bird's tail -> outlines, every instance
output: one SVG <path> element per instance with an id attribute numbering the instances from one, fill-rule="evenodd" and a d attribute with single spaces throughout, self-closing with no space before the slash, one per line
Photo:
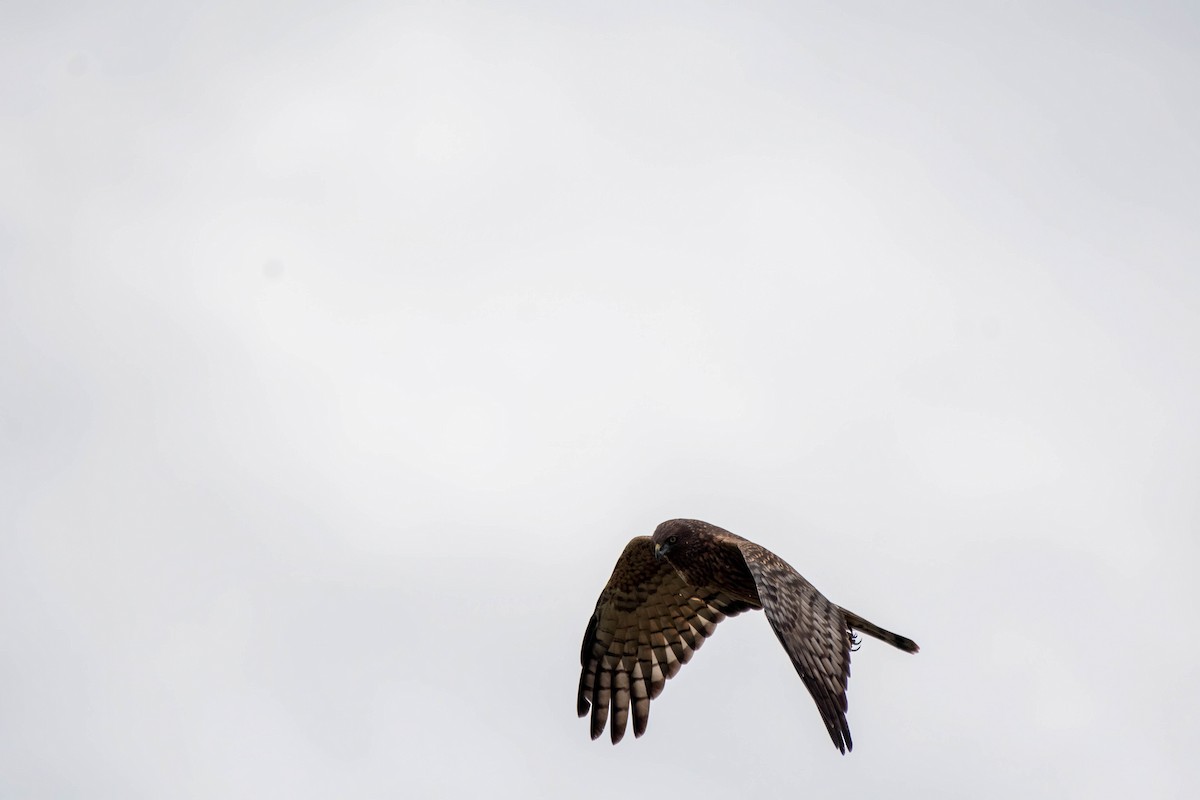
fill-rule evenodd
<path id="1" fill-rule="evenodd" d="M 919 652 L 919 647 L 913 640 L 898 635 L 880 627 L 847 610 L 842 608 L 848 627 L 881 640 L 899 649 L 909 653 L 915 653 Z"/>

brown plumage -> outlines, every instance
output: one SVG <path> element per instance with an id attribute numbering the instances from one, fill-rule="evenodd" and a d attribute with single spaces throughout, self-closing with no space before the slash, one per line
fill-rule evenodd
<path id="1" fill-rule="evenodd" d="M 608 722 L 613 744 L 623 739 L 632 707 L 634 736 L 642 736 L 647 726 L 650 701 L 661 693 L 668 678 L 673 677 L 724 618 L 751 609 L 762 609 L 817 706 L 833 743 L 843 754 L 853 747 L 846 716 L 846 695 L 853 630 L 860 631 L 912 654 L 919 650 L 915 642 L 879 627 L 829 601 L 786 562 L 767 549 L 704 521 L 679 519 L 661 523 L 651 537 L 641 536 L 629 541 L 598 601 L 583 640 L 577 708 L 580 717 L 590 715 L 591 738 L 599 738 Z"/>

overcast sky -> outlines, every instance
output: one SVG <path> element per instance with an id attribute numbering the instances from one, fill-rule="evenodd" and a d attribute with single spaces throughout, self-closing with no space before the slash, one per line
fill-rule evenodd
<path id="1" fill-rule="evenodd" d="M 1200 19 L 1194 3 L 198 3 L 6 3 L 0 11 L 0 798 L 92 798 L 776 796 L 957 798 L 1186 797 L 1198 791 L 1200 551 Z M 592 742 L 574 707 L 580 640 L 597 596 L 626 540 L 672 517 L 702 517 L 773 548 L 835 601 L 922 644 L 916 657 L 868 640 L 854 656 L 849 719 L 857 748 L 842 758 L 761 613 L 728 621 L 655 703 L 645 738 Z"/>

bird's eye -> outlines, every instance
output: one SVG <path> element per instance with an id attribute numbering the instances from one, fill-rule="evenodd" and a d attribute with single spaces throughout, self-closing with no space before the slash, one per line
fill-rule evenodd
<path id="1" fill-rule="evenodd" d="M 678 541 L 678 537 L 677 535 L 673 535 L 669 537 L 668 542 L 670 544 L 674 544 Z"/>

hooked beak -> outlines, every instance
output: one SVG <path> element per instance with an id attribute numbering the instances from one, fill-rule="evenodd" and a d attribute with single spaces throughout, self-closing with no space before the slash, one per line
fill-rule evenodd
<path id="1" fill-rule="evenodd" d="M 654 549 L 655 557 L 655 561 L 660 560 L 665 557 L 668 548 L 663 546 L 664 545 L 660 543 L 656 543 Z"/>

